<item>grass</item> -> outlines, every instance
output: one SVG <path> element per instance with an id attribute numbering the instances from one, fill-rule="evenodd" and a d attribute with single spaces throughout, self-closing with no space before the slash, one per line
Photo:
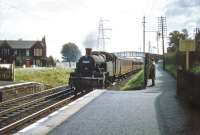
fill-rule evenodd
<path id="1" fill-rule="evenodd" d="M 166 64 L 166 71 L 170 74 L 175 78 L 177 77 L 177 75 L 176 66 L 171 64 Z"/>
<path id="2" fill-rule="evenodd" d="M 190 69 L 191 72 L 196 74 L 200 74 L 200 65 L 196 66 L 195 66 Z"/>
<path id="3" fill-rule="evenodd" d="M 27 82 L 29 81 L 42 83 L 47 85 L 51 87 L 55 87 L 57 86 L 64 85 L 68 84 L 68 80 L 71 70 L 62 68 L 50 68 L 32 69 L 33 68 L 29 69 L 30 68 L 23 69 L 19 68 L 21 69 L 15 69 L 15 81 L 18 82 Z"/>
<path id="4" fill-rule="evenodd" d="M 133 75 L 132 76 L 130 80 L 126 83 L 125 84 L 125 85 L 120 87 L 121 90 L 130 90 L 141 89 L 143 87 L 144 79 L 144 70 L 140 70 L 139 72 Z"/>

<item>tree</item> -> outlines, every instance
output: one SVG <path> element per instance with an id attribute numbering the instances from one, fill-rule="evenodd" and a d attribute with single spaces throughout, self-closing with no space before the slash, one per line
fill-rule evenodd
<path id="1" fill-rule="evenodd" d="M 53 57 L 54 56 L 51 56 L 47 57 L 47 66 L 53 67 L 51 66 L 55 67 L 56 65 L 56 63 Z"/>
<path id="2" fill-rule="evenodd" d="M 172 31 L 174 32 L 170 32 L 169 36 L 170 42 L 170 46 L 174 46 L 178 47 L 179 45 L 179 40 L 181 36 L 181 33 L 178 31 Z"/>
<path id="3" fill-rule="evenodd" d="M 182 29 L 182 37 L 181 37 L 184 41 L 184 39 L 188 39 L 189 36 L 188 31 L 187 29 Z"/>
<path id="4" fill-rule="evenodd" d="M 81 55 L 81 53 L 78 47 L 73 43 L 66 43 L 68 44 L 64 44 L 61 51 L 63 61 L 66 62 L 74 62 L 78 60 L 78 59 Z"/>
<path id="5" fill-rule="evenodd" d="M 178 48 L 179 46 L 179 40 L 181 39 L 186 40 L 184 39 L 188 39 L 189 36 L 188 33 L 187 29 L 183 29 L 182 32 L 180 32 L 176 30 L 170 33 L 169 35 L 170 43 L 170 47 L 174 48 Z"/>

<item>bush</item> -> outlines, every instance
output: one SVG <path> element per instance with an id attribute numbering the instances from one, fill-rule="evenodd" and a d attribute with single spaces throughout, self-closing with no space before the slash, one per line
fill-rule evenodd
<path id="1" fill-rule="evenodd" d="M 200 65 L 196 65 L 198 66 L 195 66 L 190 69 L 190 72 L 197 74 L 199 74 L 200 72 Z"/>

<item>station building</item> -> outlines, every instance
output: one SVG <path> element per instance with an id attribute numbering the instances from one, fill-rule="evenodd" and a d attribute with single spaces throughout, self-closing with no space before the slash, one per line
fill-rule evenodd
<path id="1" fill-rule="evenodd" d="M 0 40 L 0 63 L 12 63 L 14 62 L 16 66 L 21 66 L 26 65 L 26 67 L 29 67 L 33 65 L 40 66 L 46 66 L 46 41 L 44 36 L 41 41 L 22 40 Z"/>

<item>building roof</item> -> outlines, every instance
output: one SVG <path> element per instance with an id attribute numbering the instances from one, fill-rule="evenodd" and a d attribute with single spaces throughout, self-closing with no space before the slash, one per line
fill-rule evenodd
<path id="1" fill-rule="evenodd" d="M 15 49 L 28 49 L 32 47 L 36 42 L 40 42 L 43 46 L 43 43 L 40 41 L 33 41 L 19 40 L 0 40 L 0 46 L 5 42 L 7 42 L 10 46 L 11 47 Z"/>

